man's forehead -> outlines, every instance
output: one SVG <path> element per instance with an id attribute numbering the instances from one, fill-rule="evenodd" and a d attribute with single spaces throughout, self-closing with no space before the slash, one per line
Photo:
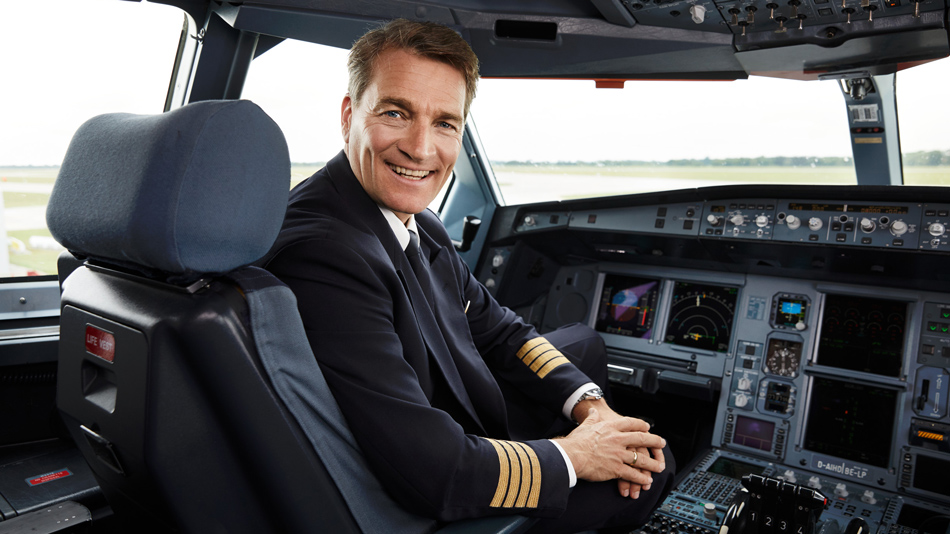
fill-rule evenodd
<path id="1" fill-rule="evenodd" d="M 457 109 L 447 109 L 443 111 L 461 114 L 464 107 L 466 95 L 466 86 L 462 73 L 449 64 L 402 49 L 391 49 L 383 52 L 375 59 L 367 90 L 374 93 L 374 102 L 368 102 L 372 107 L 388 100 L 393 103 L 400 101 L 407 107 L 413 105 L 412 97 L 424 95 L 440 102 L 440 107 Z"/>

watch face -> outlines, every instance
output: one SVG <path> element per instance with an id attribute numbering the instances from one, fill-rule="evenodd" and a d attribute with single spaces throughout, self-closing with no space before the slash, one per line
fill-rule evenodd
<path id="1" fill-rule="evenodd" d="M 773 339 L 769 341 L 765 363 L 765 372 L 779 376 L 794 378 L 798 376 L 800 364 L 802 348 L 801 342 L 778 339 Z"/>

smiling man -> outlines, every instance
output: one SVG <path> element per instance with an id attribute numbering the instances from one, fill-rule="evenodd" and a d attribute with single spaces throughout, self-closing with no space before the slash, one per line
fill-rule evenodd
<path id="1" fill-rule="evenodd" d="M 564 532 L 643 523 L 670 488 L 674 467 L 664 439 L 649 432 L 648 423 L 616 414 L 605 401 L 606 365 L 603 341 L 591 329 L 579 325 L 541 336 L 512 312 L 498 304 L 462 263 L 438 217 L 426 209 L 449 178 L 461 149 L 464 124 L 478 81 L 477 59 L 465 41 L 448 27 L 398 20 L 363 36 L 350 51 L 348 93 L 342 101 L 341 119 L 344 150 L 293 191 L 281 235 L 263 264 L 294 290 L 309 341 L 329 385 L 371 468 L 396 501 L 416 513 L 446 521 L 487 515 L 520 514 L 540 517 L 535 532 Z"/>

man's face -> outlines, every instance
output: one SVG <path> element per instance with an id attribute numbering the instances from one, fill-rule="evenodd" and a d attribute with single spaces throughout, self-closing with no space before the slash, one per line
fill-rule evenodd
<path id="1" fill-rule="evenodd" d="M 375 71 L 358 105 L 348 95 L 343 101 L 341 118 L 346 154 L 355 175 L 371 198 L 379 204 L 393 211 L 404 222 L 413 214 L 423 211 L 437 195 L 450 175 L 461 149 L 464 120 L 465 86 L 462 74 L 448 65 L 401 50 L 387 50 L 376 59 Z"/>

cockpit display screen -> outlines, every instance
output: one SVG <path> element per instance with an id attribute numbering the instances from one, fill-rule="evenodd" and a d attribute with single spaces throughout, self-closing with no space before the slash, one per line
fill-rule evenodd
<path id="1" fill-rule="evenodd" d="M 878 467 L 888 467 L 896 415 L 897 391 L 883 387 L 858 384 L 824 377 L 815 377 L 812 381 L 803 448 L 816 452 Z"/>
<path id="2" fill-rule="evenodd" d="M 725 286 L 687 282 L 675 282 L 665 338 L 666 342 L 681 346 L 724 352 L 728 351 L 729 347 L 738 293 L 738 288 Z"/>
<path id="3" fill-rule="evenodd" d="M 899 377 L 902 368 L 904 340 L 907 306 L 906 302 L 864 297 L 828 294 L 826 298 L 816 361 L 821 365 L 893 377 Z"/>
<path id="4" fill-rule="evenodd" d="M 651 338 L 659 293 L 660 280 L 611 274 L 607 274 L 604 281 L 595 328 L 599 332 L 645 339 Z"/>
<path id="5" fill-rule="evenodd" d="M 769 422 L 737 415 L 736 420 L 735 433 L 733 439 L 735 444 L 766 451 L 772 451 L 773 437 L 775 429 L 775 423 Z"/>

